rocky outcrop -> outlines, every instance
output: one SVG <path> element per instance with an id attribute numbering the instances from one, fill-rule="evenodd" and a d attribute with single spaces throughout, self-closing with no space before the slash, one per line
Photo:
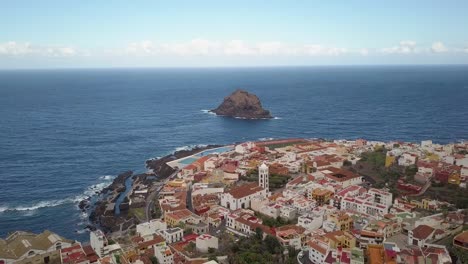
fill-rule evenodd
<path id="1" fill-rule="evenodd" d="M 249 93 L 244 90 L 238 89 L 229 96 L 224 98 L 224 101 L 215 109 L 210 111 L 221 116 L 225 116 L 232 117 L 250 119 L 268 119 L 272 117 L 269 111 L 264 109 L 263 108 L 259 99 L 256 95 Z"/>

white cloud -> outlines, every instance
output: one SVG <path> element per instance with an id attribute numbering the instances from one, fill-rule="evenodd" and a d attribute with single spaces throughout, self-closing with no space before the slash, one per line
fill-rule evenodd
<path id="1" fill-rule="evenodd" d="M 38 56 L 61 57 L 67 57 L 74 56 L 78 54 L 77 50 L 71 47 L 59 46 L 45 46 L 33 45 L 27 42 L 20 43 L 13 41 L 4 43 L 0 43 L 0 55 L 13 56 L 17 56 L 34 55 Z"/>
<path id="2" fill-rule="evenodd" d="M 369 50 L 365 48 L 361 49 L 360 48 L 359 53 L 360 55 L 365 56 L 369 55 Z"/>
<path id="3" fill-rule="evenodd" d="M 439 41 L 440 42 L 436 42 L 432 44 L 431 49 L 432 52 L 437 53 L 447 52 L 448 50 L 448 49 L 443 43 Z"/>
<path id="4" fill-rule="evenodd" d="M 408 54 L 417 53 L 418 51 L 416 47 L 416 41 L 406 40 L 405 41 L 401 41 L 398 45 L 392 47 L 380 49 L 382 50 L 380 51 L 386 54 Z"/>
<path id="5" fill-rule="evenodd" d="M 224 42 L 218 41 L 213 41 L 202 39 L 195 39 L 188 42 L 176 43 L 157 43 L 150 41 L 145 41 L 130 43 L 126 49 L 126 53 L 137 55 L 177 55 L 181 56 L 198 55 L 217 56 L 221 55 L 230 56 L 276 56 L 297 55 L 320 56 L 336 56 L 348 53 L 348 49 L 335 47 L 328 47 L 321 45 L 292 45 L 276 41 L 268 42 L 260 42 L 252 44 L 246 42 L 242 40 L 232 40 Z"/>

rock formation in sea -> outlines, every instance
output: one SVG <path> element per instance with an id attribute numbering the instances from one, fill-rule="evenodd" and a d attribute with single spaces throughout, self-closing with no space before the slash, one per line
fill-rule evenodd
<path id="1" fill-rule="evenodd" d="M 268 119 L 272 117 L 269 111 L 263 108 L 259 99 L 255 94 L 251 94 L 244 90 L 238 89 L 230 95 L 224 98 L 224 101 L 215 109 L 210 111 L 221 116 L 235 117 L 239 118 L 252 119 Z"/>

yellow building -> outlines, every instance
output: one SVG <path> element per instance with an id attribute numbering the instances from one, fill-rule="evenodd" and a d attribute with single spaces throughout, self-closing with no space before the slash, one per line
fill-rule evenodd
<path id="1" fill-rule="evenodd" d="M 317 205 L 322 206 L 320 205 L 328 204 L 331 198 L 334 194 L 335 193 L 327 189 L 321 188 L 317 188 L 312 191 L 312 198 L 317 201 Z"/>
<path id="2" fill-rule="evenodd" d="M 168 182 L 167 185 L 173 187 L 185 187 L 185 181 L 182 179 L 175 179 L 173 180 Z"/>
<path id="3" fill-rule="evenodd" d="M 460 174 L 455 172 L 456 173 L 453 173 L 449 176 L 448 181 L 449 184 L 453 184 L 458 185 L 461 183 L 461 178 Z"/>
<path id="4" fill-rule="evenodd" d="M 391 156 L 387 155 L 385 161 L 385 167 L 389 167 L 393 164 L 395 163 L 396 159 L 396 157 L 395 156 Z"/>
<path id="5" fill-rule="evenodd" d="M 344 212 L 336 212 L 338 213 L 333 213 L 328 215 L 326 219 L 332 222 L 342 231 L 349 231 L 353 228 L 354 224 L 354 219 Z"/>
<path id="6" fill-rule="evenodd" d="M 180 224 L 181 223 L 185 224 L 191 217 L 192 216 L 192 212 L 190 210 L 186 209 L 182 209 L 175 211 L 166 213 L 164 217 L 164 219 L 167 225 L 170 226 L 176 226 Z"/>
<path id="7" fill-rule="evenodd" d="M 335 231 L 325 234 L 324 236 L 328 243 L 329 247 L 333 249 L 337 249 L 338 247 L 347 248 L 354 248 L 356 245 L 356 238 L 350 233 L 346 231 Z"/>

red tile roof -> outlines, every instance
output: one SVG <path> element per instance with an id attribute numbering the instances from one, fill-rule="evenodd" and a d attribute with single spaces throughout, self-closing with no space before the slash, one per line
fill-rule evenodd
<path id="1" fill-rule="evenodd" d="M 420 225 L 418 226 L 412 230 L 413 234 L 413 237 L 422 240 L 422 239 L 426 239 L 434 232 L 434 228 L 431 227 L 426 225 Z"/>
<path id="2" fill-rule="evenodd" d="M 252 182 L 254 183 L 245 184 L 241 186 L 236 187 L 232 189 L 228 192 L 230 194 L 235 198 L 237 199 L 245 197 L 261 191 L 264 189 L 258 185 L 256 182 Z"/>

